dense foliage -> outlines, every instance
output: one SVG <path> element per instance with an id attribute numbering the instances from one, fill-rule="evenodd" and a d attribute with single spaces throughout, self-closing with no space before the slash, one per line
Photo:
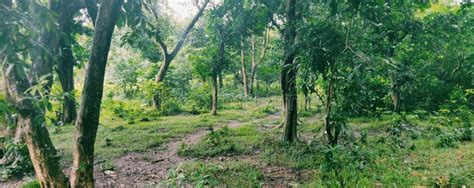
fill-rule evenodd
<path id="1" fill-rule="evenodd" d="M 401 181 L 409 173 L 402 170 L 378 177 L 374 175 L 402 165 L 401 158 L 407 158 L 421 146 L 423 151 L 433 145 L 437 150 L 458 148 L 460 144 L 473 142 L 474 81 L 474 9 L 471 2 L 454 3 L 421 1 L 346 0 L 342 1 L 248 0 L 196 1 L 188 5 L 193 11 L 192 17 L 182 20 L 175 19 L 167 1 L 141 0 L 137 1 L 103 0 L 99 3 L 93 0 L 75 1 L 6 1 L 0 2 L 0 61 L 2 65 L 2 94 L 0 98 L 0 174 L 3 180 L 30 174 L 35 169 L 40 186 L 69 185 L 59 166 L 59 157 L 73 155 L 73 175 L 70 179 L 73 186 L 93 186 L 94 150 L 116 158 L 130 152 L 141 152 L 155 148 L 183 134 L 206 128 L 212 131 L 195 144 L 185 143 L 175 150 L 179 156 L 202 160 L 217 158 L 221 161 L 236 156 L 257 156 L 268 165 L 278 165 L 309 172 L 317 178 L 303 180 L 313 186 L 366 186 L 393 181 L 395 185 L 410 186 L 427 181 L 413 178 Z M 169 186 L 181 186 L 190 183 L 197 186 L 239 185 L 245 178 L 228 178 L 235 174 L 249 179 L 248 186 L 261 186 L 266 181 L 262 166 L 225 162 L 226 168 L 213 164 L 194 162 L 172 169 L 164 183 Z M 448 179 L 429 179 L 431 185 L 442 186 L 473 185 L 471 170 L 460 170 L 450 174 Z M 62 139 L 63 134 L 74 138 L 74 154 L 54 149 L 55 139 Z M 119 136 L 126 131 L 148 139 L 138 146 L 140 140 L 133 138 L 134 148 L 125 147 L 133 136 Z M 241 130 L 219 125 L 236 123 L 248 123 Z M 284 119 L 269 123 L 267 118 L 277 115 Z M 61 130 L 72 131 L 71 124 L 75 124 L 75 136 Z M 173 119 L 184 118 L 183 122 L 174 123 Z M 246 115 L 233 114 L 244 110 Z M 104 121 L 113 127 L 101 125 Z M 101 130 L 109 131 L 105 137 Z M 266 124 L 275 125 L 270 130 Z"/>

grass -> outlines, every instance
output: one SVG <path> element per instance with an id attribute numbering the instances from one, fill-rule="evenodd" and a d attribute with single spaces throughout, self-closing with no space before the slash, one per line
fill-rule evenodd
<path id="1" fill-rule="evenodd" d="M 260 104 L 270 104 L 267 100 L 255 102 L 256 101 L 229 103 L 230 109 L 223 109 L 219 111 L 217 116 L 212 116 L 208 114 L 194 115 L 187 115 L 165 116 L 151 119 L 150 121 L 142 122 L 139 121 L 131 124 L 126 120 L 116 117 L 109 111 L 103 110 L 97 136 L 95 148 L 95 155 L 97 160 L 112 160 L 131 152 L 142 152 L 151 149 L 159 148 L 168 142 L 173 138 L 182 136 L 197 131 L 197 129 L 211 127 L 219 125 L 225 125 L 231 122 L 238 122 L 247 123 L 267 116 L 268 114 L 261 110 Z M 52 127 L 50 128 L 52 140 L 60 154 L 63 166 L 68 166 L 72 161 L 72 141 L 74 129 L 73 126 L 58 127 L 60 128 Z M 243 135 L 243 133 L 241 129 L 239 135 Z"/>
<path id="2" fill-rule="evenodd" d="M 229 155 L 255 155 L 264 164 L 280 166 L 309 173 L 309 181 L 298 182 L 304 187 L 337 187 L 341 184 L 360 187 L 391 186 L 407 187 L 412 186 L 474 186 L 474 141 L 459 141 L 461 127 L 459 120 L 428 115 L 420 116 L 411 113 L 406 116 L 410 124 L 397 126 L 392 123 L 398 121 L 396 116 L 385 114 L 375 117 L 348 118 L 348 135 L 342 139 L 340 147 L 328 147 L 323 131 L 322 112 L 314 107 L 312 111 L 302 112 L 300 118 L 301 124 L 297 127 L 301 141 L 291 145 L 280 141 L 282 129 L 270 128 L 281 123 L 281 118 L 267 118 L 273 114 L 278 113 L 280 104 L 280 96 L 261 99 L 227 103 L 224 108 L 219 110 L 217 117 L 208 114 L 194 115 L 186 114 L 153 118 L 148 121 L 137 121 L 132 124 L 128 121 L 114 116 L 110 111 L 103 110 L 96 142 L 96 158 L 103 161 L 103 166 L 108 169 L 114 169 L 113 160 L 130 152 L 141 152 L 149 150 L 158 150 L 173 138 L 194 132 L 199 129 L 217 126 L 221 127 L 236 122 L 240 124 L 239 128 L 215 130 L 195 145 L 182 145 L 179 151 L 180 155 L 196 157 L 196 161 L 183 164 L 171 171 L 169 177 L 164 183 L 170 185 L 183 183 L 195 186 L 219 185 L 253 187 L 262 185 L 265 172 L 255 166 L 237 161 L 224 163 L 204 161 L 206 159 Z M 58 129 L 51 128 L 51 134 L 54 144 L 59 151 L 64 167 L 71 163 L 71 144 L 73 133 L 73 126 L 65 126 Z"/>
<path id="3" fill-rule="evenodd" d="M 188 162 L 190 163 L 185 163 L 179 166 L 174 170 L 169 173 L 169 178 L 164 183 L 170 186 L 183 186 L 183 184 L 191 184 L 195 187 L 212 187 L 216 186 L 241 187 L 258 187 L 263 184 L 264 176 L 258 169 L 248 164 L 240 162 L 233 162 L 217 164 L 211 164 L 200 162 Z"/>

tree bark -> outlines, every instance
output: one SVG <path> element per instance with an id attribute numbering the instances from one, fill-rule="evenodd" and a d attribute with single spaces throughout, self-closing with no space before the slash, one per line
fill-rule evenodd
<path id="1" fill-rule="evenodd" d="M 224 86 L 223 80 L 222 71 L 219 71 L 218 75 L 219 89 L 222 89 Z"/>
<path id="2" fill-rule="evenodd" d="M 112 35 L 119 10 L 123 2 L 122 0 L 102 0 L 100 5 L 94 33 L 92 49 L 87 68 L 82 96 L 81 105 L 76 122 L 73 149 L 73 163 L 70 182 L 72 187 L 94 187 L 93 171 L 94 151 L 94 147 L 100 115 L 100 109 L 103 90 L 104 77 L 108 54 L 110 47 Z"/>
<path id="3" fill-rule="evenodd" d="M 244 96 L 247 97 L 248 95 L 248 87 L 247 82 L 248 84 L 247 77 L 245 62 L 245 55 L 244 40 L 242 34 L 241 36 L 241 69 L 243 82 L 244 92 Z"/>
<path id="4" fill-rule="evenodd" d="M 396 81 L 394 77 L 395 76 L 391 76 L 391 96 L 393 108 L 393 112 L 396 113 L 400 113 L 400 84 L 396 82 Z"/>
<path id="5" fill-rule="evenodd" d="M 247 77 L 247 70 L 245 70 L 245 52 L 244 39 L 242 35 L 240 37 L 240 61 L 242 65 L 242 81 L 244 85 L 244 96 L 247 97 L 248 95 Z"/>
<path id="6" fill-rule="evenodd" d="M 329 144 L 331 144 L 333 146 L 337 144 L 337 133 L 333 134 L 333 122 L 332 124 L 331 119 L 332 104 L 331 102 L 333 98 L 333 95 L 334 81 L 332 77 L 330 77 L 328 88 L 326 94 L 326 101 L 325 108 L 326 110 L 324 116 L 324 124 L 328 138 Z"/>
<path id="7" fill-rule="evenodd" d="M 220 41 L 218 54 L 218 60 L 217 64 L 214 65 L 211 75 L 212 94 L 211 105 L 211 115 L 217 115 L 218 103 L 218 91 L 219 93 L 218 84 L 218 76 L 221 75 L 221 68 L 224 63 L 225 48 L 225 44 L 223 34 L 221 29 L 220 28 L 218 32 L 220 36 Z"/>
<path id="8" fill-rule="evenodd" d="M 292 142 L 297 141 L 297 101 L 296 78 L 296 70 L 294 64 L 295 57 L 295 53 L 293 48 L 294 42 L 296 36 L 295 21 L 295 0 L 286 0 L 286 27 L 284 31 L 285 53 L 285 60 L 282 68 L 281 75 L 281 81 L 283 97 L 284 119 L 283 126 L 284 124 L 283 140 L 287 142 Z"/>
<path id="9" fill-rule="evenodd" d="M 60 30 L 62 34 L 59 41 L 59 47 L 60 53 L 57 72 L 60 83 L 64 94 L 62 107 L 63 105 L 61 120 L 65 123 L 71 123 L 75 121 L 77 114 L 75 97 L 73 92 L 74 90 L 74 58 L 71 45 L 72 25 L 73 17 L 74 13 L 79 10 L 80 6 L 62 2 L 56 11 L 59 15 L 59 22 Z"/>
<path id="10" fill-rule="evenodd" d="M 252 62 L 251 68 L 250 81 L 250 85 L 249 87 L 250 91 L 249 91 L 251 96 L 254 97 L 254 89 L 253 89 L 255 77 L 257 65 L 255 61 L 255 42 L 253 34 L 251 37 L 251 64 Z"/>
<path id="11" fill-rule="evenodd" d="M 95 0 L 83 0 L 83 2 L 86 8 L 91 19 L 92 24 L 95 25 L 96 20 L 98 12 L 96 2 Z"/>
<path id="12" fill-rule="evenodd" d="M 73 71 L 74 67 L 74 61 L 71 46 L 64 43 L 64 41 L 61 41 L 62 56 L 60 57 L 60 61 L 58 65 L 58 76 L 64 95 L 63 99 L 62 121 L 65 123 L 73 123 L 76 118 L 77 112 L 76 107 L 76 103 L 73 91 L 74 91 L 74 75 Z"/>
<path id="13" fill-rule="evenodd" d="M 217 74 L 218 73 L 213 73 L 211 80 L 212 90 L 211 110 L 211 115 L 217 115 L 218 92 Z"/>
<path id="14" fill-rule="evenodd" d="M 18 62 L 21 61 L 14 55 L 10 55 L 8 56 L 3 56 L 2 59 L 3 63 L 2 70 L 7 91 L 9 94 L 7 100 L 12 104 L 13 104 L 19 113 L 18 121 L 18 125 L 20 128 L 29 152 L 30 158 L 32 162 L 38 182 L 43 187 L 67 187 L 67 182 L 66 177 L 60 169 L 57 153 L 50 139 L 48 131 L 46 127 L 44 116 L 44 109 L 34 104 L 33 97 L 27 94 L 26 90 L 32 86 L 28 79 L 26 74 L 21 66 Z M 4 33 L 3 37 L 9 37 L 9 35 Z M 35 75 L 42 76 L 41 74 L 37 74 Z"/>

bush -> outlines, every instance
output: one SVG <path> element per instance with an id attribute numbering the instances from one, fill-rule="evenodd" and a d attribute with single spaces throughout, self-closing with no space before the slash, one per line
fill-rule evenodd
<path id="1" fill-rule="evenodd" d="M 446 132 L 440 135 L 439 135 L 438 139 L 436 143 L 436 146 L 442 148 L 452 147 L 456 147 L 457 146 L 456 141 L 457 143 L 457 139 L 455 135 Z"/>
<path id="2" fill-rule="evenodd" d="M 472 128 L 470 127 L 464 127 L 466 128 L 461 128 L 457 129 L 457 133 L 459 138 L 457 138 L 461 141 L 472 141 L 473 139 L 473 132 L 474 132 Z"/>
<path id="3" fill-rule="evenodd" d="M 181 145 L 177 153 L 182 156 L 203 157 L 211 157 L 219 155 L 229 155 L 239 153 L 235 143 L 229 139 L 234 135 L 228 127 L 224 127 L 220 129 L 212 132 L 205 136 L 201 142 L 194 146 L 189 146 L 185 144 Z"/>
<path id="4" fill-rule="evenodd" d="M 201 110 L 206 110 L 210 109 L 211 101 L 211 92 L 210 86 L 206 83 L 204 83 L 204 84 L 196 86 L 189 92 L 187 100 L 188 103 L 191 107 L 191 112 L 196 113 L 197 113 Z"/>
<path id="5" fill-rule="evenodd" d="M 29 174 L 33 173 L 33 167 L 29 155 L 27 147 L 25 144 L 17 144 L 10 140 L 5 143 L 5 147 L 4 151 L 5 155 L 3 157 L 0 161 L 0 175 L 3 180 L 7 180 L 13 177 L 20 177 Z"/>

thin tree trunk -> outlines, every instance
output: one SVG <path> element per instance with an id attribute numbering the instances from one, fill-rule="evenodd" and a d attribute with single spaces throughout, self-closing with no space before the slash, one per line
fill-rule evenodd
<path id="1" fill-rule="evenodd" d="M 158 74 L 156 75 L 155 82 L 158 84 L 162 82 L 169 68 L 170 63 L 172 58 L 170 56 L 166 55 L 164 59 L 163 65 L 161 66 Z M 153 107 L 158 110 L 161 108 L 162 98 L 161 100 L 161 95 L 160 93 L 156 93 L 153 97 Z"/>
<path id="2" fill-rule="evenodd" d="M 337 140 L 335 141 L 336 134 L 334 136 L 332 131 L 333 129 L 331 121 L 331 115 L 332 107 L 331 103 L 333 95 L 333 78 L 331 77 L 329 81 L 328 90 L 326 94 L 326 102 L 325 107 L 326 111 L 324 115 L 324 124 L 328 138 L 328 140 L 331 145 L 335 145 L 337 144 Z"/>
<path id="3" fill-rule="evenodd" d="M 252 34 L 251 39 L 251 60 L 252 62 L 250 80 L 250 85 L 249 87 L 251 96 L 255 97 L 254 96 L 254 88 L 253 88 L 255 80 L 255 77 L 257 65 L 255 61 L 255 44 L 254 37 Z"/>
<path id="4" fill-rule="evenodd" d="M 218 73 L 213 73 L 211 80 L 212 90 L 211 110 L 211 115 L 217 115 L 218 91 L 217 74 Z"/>
<path id="5" fill-rule="evenodd" d="M 65 123 L 73 123 L 77 117 L 76 103 L 73 91 L 74 91 L 74 57 L 71 45 L 72 40 L 74 40 L 72 34 L 73 21 L 74 15 L 79 9 L 83 7 L 82 2 L 65 2 L 61 1 L 53 10 L 59 15 L 58 20 L 60 30 L 62 33 L 59 40 L 59 58 L 58 67 L 57 71 L 62 90 L 65 95 L 63 98 L 63 104 L 62 115 L 61 120 Z M 89 8 L 94 10 L 95 5 L 88 5 L 93 7 Z"/>
<path id="6" fill-rule="evenodd" d="M 263 47 L 261 52 L 260 57 L 258 62 L 255 62 L 255 43 L 253 35 L 252 36 L 251 40 L 252 50 L 252 66 L 250 78 L 250 94 L 254 97 L 255 97 L 254 90 L 253 86 L 256 81 L 256 75 L 258 66 L 264 62 L 262 61 L 264 61 L 267 49 L 268 39 L 269 35 L 267 30 L 265 30 Z"/>
<path id="7" fill-rule="evenodd" d="M 42 96 L 37 93 L 32 95 L 26 92 L 33 85 L 38 84 L 41 78 L 46 78 L 48 83 L 42 86 L 48 91 L 52 80 L 52 59 L 51 55 L 38 53 L 42 50 L 34 49 L 31 51 L 32 61 L 32 68 L 28 79 L 21 61 L 15 53 L 7 53 L 0 55 L 3 66 L 2 70 L 4 78 L 8 101 L 15 106 L 19 114 L 18 120 L 18 124 L 21 130 L 19 134 L 23 136 L 29 152 L 30 158 L 32 162 L 38 182 L 43 187 L 67 187 L 67 180 L 60 168 L 57 153 L 50 139 L 48 131 L 46 127 L 44 116 L 44 109 L 34 104 L 33 98 L 41 98 Z M 44 41 L 47 48 L 54 52 L 56 39 L 50 31 L 43 30 L 40 40 Z M 18 32 L 13 30 L 7 31 L 2 32 L 2 36 L 12 44 L 16 43 L 15 38 L 10 35 L 11 32 Z M 10 0 L 0 1 L 0 9 L 7 8 L 11 8 L 12 4 Z"/>
<path id="8" fill-rule="evenodd" d="M 295 21 L 295 0 L 286 0 L 286 19 L 287 23 L 286 27 L 284 31 L 285 53 L 285 60 L 282 68 L 281 75 L 281 80 L 283 96 L 284 114 L 284 119 L 283 126 L 284 124 L 283 140 L 287 142 L 292 142 L 297 141 L 297 101 L 296 78 L 296 70 L 294 65 L 295 53 L 292 48 L 296 36 Z"/>
<path id="9" fill-rule="evenodd" d="M 242 34 L 241 36 L 241 67 L 242 75 L 244 90 L 244 96 L 247 97 L 248 95 L 248 84 L 247 86 L 248 81 L 247 80 L 247 76 L 245 64 L 245 55 L 244 40 Z"/>
<path id="10" fill-rule="evenodd" d="M 73 123 L 76 118 L 77 112 L 76 107 L 76 103 L 73 91 L 74 91 L 74 75 L 73 71 L 74 67 L 74 61 L 71 46 L 66 44 L 62 41 L 61 43 L 62 55 L 60 58 L 60 61 L 58 65 L 58 77 L 61 84 L 62 89 L 65 94 L 63 98 L 63 104 L 62 121 L 65 123 Z"/>
<path id="11" fill-rule="evenodd" d="M 221 29 L 219 29 L 218 32 L 220 36 L 220 40 L 218 56 L 218 64 L 213 67 L 211 78 L 212 91 L 211 108 L 211 115 L 217 115 L 218 103 L 218 91 L 219 93 L 218 84 L 218 75 L 221 75 L 221 67 L 224 63 L 225 47 L 224 37 Z"/>
<path id="12" fill-rule="evenodd" d="M 121 0 L 102 0 L 100 5 L 94 33 L 92 49 L 87 68 L 81 102 L 81 106 L 76 123 L 73 148 L 73 164 L 71 174 L 71 187 L 94 187 L 93 171 L 94 155 L 94 147 L 100 115 L 100 109 L 103 90 L 104 77 L 108 54 L 116 20 L 118 14 L 123 1 Z"/>
<path id="13" fill-rule="evenodd" d="M 391 82 L 391 96 L 393 108 L 393 112 L 395 113 L 399 113 L 400 111 L 400 86 L 394 79 L 392 75 Z"/>
<path id="14" fill-rule="evenodd" d="M 65 123 L 71 123 L 75 120 L 77 115 L 75 98 L 73 93 L 74 87 L 74 75 L 73 71 L 74 67 L 74 58 L 70 43 L 68 40 L 71 34 L 71 25 L 72 17 L 67 16 L 60 21 L 60 26 L 63 33 L 59 43 L 61 55 L 59 58 L 58 67 L 58 76 L 62 89 L 65 94 L 63 98 L 63 104 L 62 121 Z"/>
<path id="15" fill-rule="evenodd" d="M 307 93 L 304 97 L 304 110 L 306 110 L 306 111 L 310 109 L 308 109 L 309 103 L 310 98 L 309 97 Z"/>
<path id="16" fill-rule="evenodd" d="M 164 57 L 163 64 L 162 64 L 158 73 L 155 78 L 155 81 L 157 84 L 162 82 L 164 79 L 171 63 L 178 53 L 182 48 L 187 37 L 197 22 L 204 13 L 204 11 L 209 3 L 211 1 L 209 0 L 205 0 L 203 4 L 199 9 L 197 14 L 195 15 L 182 34 L 179 40 L 171 52 L 168 52 L 167 46 L 166 46 L 165 42 L 158 38 L 157 41 L 159 44 L 162 51 Z M 161 103 L 162 98 L 161 98 L 159 93 L 158 93 L 153 96 L 153 107 L 158 110 L 161 108 Z M 155 18 L 158 19 L 157 14 L 158 16 L 158 14 L 154 12 L 153 14 L 155 14 Z"/>
<path id="17" fill-rule="evenodd" d="M 222 89 L 224 86 L 222 72 L 220 71 L 218 75 L 219 87 L 219 89 Z"/>

